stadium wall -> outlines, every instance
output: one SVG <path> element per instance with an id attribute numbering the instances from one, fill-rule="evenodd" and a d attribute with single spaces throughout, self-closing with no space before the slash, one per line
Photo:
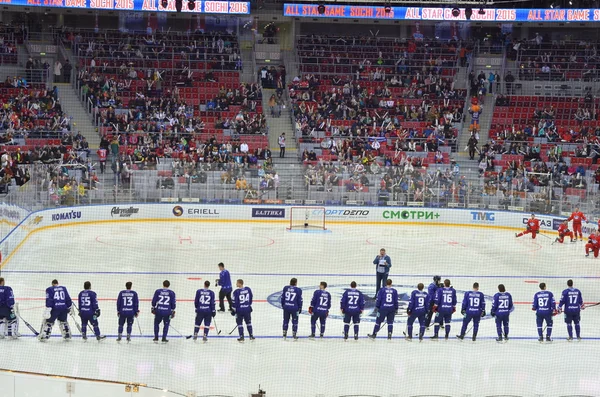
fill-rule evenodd
<path id="1" fill-rule="evenodd" d="M 41 231 L 48 231 L 56 228 L 80 225 L 121 222 L 214 222 L 265 223 L 280 224 L 282 228 L 289 223 L 291 206 L 274 205 L 270 206 L 254 205 L 216 205 L 193 203 L 165 203 L 163 204 L 149 204 L 107 205 L 55 208 L 28 213 L 0 243 L 0 250 L 3 260 L 2 265 L 6 264 L 12 256 L 27 240 L 29 236 Z M 335 225 L 383 224 L 387 225 L 456 226 L 478 228 L 491 228 L 511 230 L 523 230 L 530 214 L 519 211 L 514 212 L 473 209 L 446 209 L 419 207 L 365 207 L 342 206 L 338 207 L 320 207 L 312 210 L 317 218 L 325 211 L 326 227 L 335 231 Z M 564 217 L 549 215 L 538 215 L 543 232 L 551 232 L 557 229 Z M 595 228 L 590 222 L 583 232 L 588 233 Z"/>

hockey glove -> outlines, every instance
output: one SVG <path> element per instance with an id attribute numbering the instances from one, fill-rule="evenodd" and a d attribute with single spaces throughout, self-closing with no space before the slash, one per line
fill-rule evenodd
<path id="1" fill-rule="evenodd" d="M 559 311 L 555 309 L 552 314 L 552 316 L 556 316 L 559 312 Z"/>
<path id="2" fill-rule="evenodd" d="M 45 320 L 49 319 L 51 316 L 51 310 L 53 309 L 46 307 L 44 312 L 43 317 Z"/>
<path id="3" fill-rule="evenodd" d="M 302 311 L 300 308 L 296 314 L 298 317 L 302 312 Z"/>
<path id="4" fill-rule="evenodd" d="M 308 311 L 310 315 L 311 314 L 312 316 L 313 312 L 313 307 L 309 307 Z"/>
<path id="5" fill-rule="evenodd" d="M 99 318 L 101 314 L 101 310 L 99 309 L 97 309 L 94 314 L 94 317 L 98 318 L 98 316 Z"/>
<path id="6" fill-rule="evenodd" d="M 215 286 L 219 286 L 219 279 L 216 279 L 215 282 Z"/>
<path id="7" fill-rule="evenodd" d="M 484 309 L 481 314 L 481 317 L 485 317 L 486 316 L 486 312 Z"/>
<path id="8" fill-rule="evenodd" d="M 585 304 L 582 304 L 580 308 L 581 310 L 585 310 L 586 307 Z"/>
<path id="9" fill-rule="evenodd" d="M 156 313 L 156 308 L 154 307 L 151 308 L 151 313 L 155 315 Z"/>
<path id="10" fill-rule="evenodd" d="M 75 306 L 71 306 L 68 310 L 69 310 L 69 314 L 72 315 L 76 315 Z"/>
<path id="11" fill-rule="evenodd" d="M 211 314 L 213 318 L 216 316 L 216 311 L 213 311 Z"/>
<path id="12" fill-rule="evenodd" d="M 172 312 L 170 316 L 171 319 L 175 317 L 176 313 L 177 312 L 173 311 Z"/>
<path id="13" fill-rule="evenodd" d="M 532 311 L 536 311 L 535 307 L 532 307 Z"/>
<path id="14" fill-rule="evenodd" d="M 373 312 L 373 314 L 378 314 L 379 310 L 380 309 L 376 307 Z"/>
<path id="15" fill-rule="evenodd" d="M 490 311 L 492 312 L 490 313 L 492 317 L 495 317 L 496 313 L 494 311 Z"/>
<path id="16" fill-rule="evenodd" d="M 436 306 L 435 304 L 432 309 L 432 313 L 433 311 L 434 313 L 437 312 L 438 308 L 437 304 Z"/>
<path id="17" fill-rule="evenodd" d="M 463 309 L 462 308 L 461 313 L 463 316 L 464 317 L 466 317 L 466 311 L 467 310 Z"/>
<path id="18" fill-rule="evenodd" d="M 231 315 L 235 317 L 236 315 L 236 311 L 233 309 L 230 311 Z"/>
<path id="19" fill-rule="evenodd" d="M 407 309 L 406 313 L 407 313 L 408 316 L 411 316 L 412 313 L 413 312 Z"/>
<path id="20" fill-rule="evenodd" d="M 345 313 L 344 309 L 340 309 L 341 313 L 344 314 L 345 314 Z"/>
<path id="21" fill-rule="evenodd" d="M 452 309 L 452 313 L 455 313 L 456 311 L 456 307 L 453 307 Z"/>
<path id="22" fill-rule="evenodd" d="M 10 312 L 9 319 L 11 320 L 15 319 L 16 315 L 14 309 L 12 308 L 11 307 Z"/>

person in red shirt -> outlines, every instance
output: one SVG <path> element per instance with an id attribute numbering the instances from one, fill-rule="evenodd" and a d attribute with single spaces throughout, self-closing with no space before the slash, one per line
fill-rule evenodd
<path id="1" fill-rule="evenodd" d="M 101 148 L 97 150 L 97 154 L 99 158 L 100 168 L 101 175 L 102 173 L 103 175 L 106 167 L 107 151 L 107 150 L 103 148 Z"/>
<path id="2" fill-rule="evenodd" d="M 583 240 L 582 233 L 582 221 L 587 221 L 586 217 L 585 216 L 579 209 L 580 208 L 575 208 L 574 212 L 571 215 L 567 220 L 568 221 L 573 221 L 573 227 L 574 231 L 575 241 L 577 241 L 577 236 L 579 235 L 580 240 Z"/>
<path id="3" fill-rule="evenodd" d="M 588 238 L 588 242 L 585 246 L 586 253 L 586 257 L 588 257 L 590 251 L 593 251 L 595 259 L 596 257 L 597 259 L 600 252 L 600 236 L 596 233 L 592 232 L 589 236 Z"/>
<path id="4" fill-rule="evenodd" d="M 573 232 L 568 229 L 568 221 L 564 221 L 559 227 L 558 230 L 559 236 L 560 237 L 556 238 L 555 242 L 563 243 L 564 242 L 564 238 L 565 236 L 569 236 L 572 243 L 573 242 L 577 240 L 574 240 Z"/>
<path id="5" fill-rule="evenodd" d="M 539 221 L 540 220 L 536 219 L 534 214 L 532 214 L 530 219 L 527 222 L 527 229 L 523 232 L 516 234 L 515 233 L 515 237 L 520 237 L 526 234 L 532 233 L 532 239 L 535 239 L 537 234 L 539 233 L 540 226 Z"/>

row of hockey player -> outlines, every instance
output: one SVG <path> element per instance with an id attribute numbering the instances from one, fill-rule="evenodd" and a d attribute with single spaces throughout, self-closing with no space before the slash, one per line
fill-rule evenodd
<path id="1" fill-rule="evenodd" d="M 560 224 L 557 230 L 559 236 L 553 241 L 563 244 L 565 237 L 569 237 L 571 242 L 577 242 L 578 240 L 583 241 L 582 226 L 582 222 L 587 220 L 584 214 L 576 207 L 575 211 L 565 220 Z M 588 240 L 585 246 L 586 257 L 589 257 L 590 252 L 594 253 L 594 258 L 598 258 L 600 251 L 600 219 L 598 223 L 597 231 L 592 231 L 588 237 Z M 540 222 L 533 213 L 526 223 L 526 230 L 520 233 L 514 234 L 517 238 L 527 234 L 531 234 L 533 240 L 540 232 Z M 569 228 L 569 222 L 572 221 L 573 227 L 573 232 Z"/>
<path id="2" fill-rule="evenodd" d="M 46 306 L 42 328 L 38 339 L 45 342 L 50 336 L 53 325 L 58 319 L 63 339 L 72 339 L 67 317 L 69 313 L 75 318 L 75 308 L 79 311 L 82 324 L 80 331 L 83 339 L 87 339 L 87 323 L 92 326 L 94 334 L 99 341 L 105 338 L 100 332 L 98 318 L 101 314 L 96 293 L 91 290 L 91 283 L 87 280 L 78 298 L 79 307 L 74 305 L 66 288 L 53 279 L 52 286 L 46 289 Z M 435 276 L 427 291 L 421 282 L 411 294 L 407 310 L 408 319 L 406 339 L 412 340 L 414 321 L 419 320 L 419 337 L 421 341 L 434 313 L 435 319 L 433 340 L 439 339 L 439 330 L 444 326 L 446 340 L 449 336 L 451 320 L 457 304 L 456 292 L 447 278 L 442 285 L 440 276 Z M 573 287 L 573 281 L 569 280 L 557 308 L 553 294 L 546 290 L 546 285 L 541 283 L 539 292 L 534 296 L 532 308 L 536 313 L 538 332 L 541 341 L 545 322 L 547 341 L 551 340 L 553 317 L 564 309 L 569 339 L 573 339 L 572 324 L 575 324 L 576 337 L 580 340 L 580 312 L 584 307 L 581 291 Z M 162 287 L 154 292 L 151 311 L 154 315 L 154 341 L 158 343 L 159 327 L 163 324 L 162 342 L 166 342 L 171 319 L 175 317 L 176 295 L 170 288 L 169 280 L 165 280 Z M 392 337 L 394 319 L 398 312 L 398 292 L 392 285 L 392 280 L 388 279 L 385 287 L 378 292 L 375 305 L 375 326 L 370 338 L 375 339 L 383 321 L 387 322 L 388 338 Z M 481 318 L 486 316 L 485 296 L 479 291 L 479 283 L 474 283 L 472 291 L 466 292 L 462 302 L 461 313 L 464 317 L 459 339 L 463 339 L 471 322 L 473 331 L 472 339 L 476 340 Z M 244 341 L 243 323 L 246 324 L 250 339 L 254 339 L 251 321 L 253 295 L 251 289 L 245 286 L 242 279 L 236 281 L 237 290 L 233 291 L 231 314 L 235 316 L 239 335 L 239 341 Z M 297 340 L 298 320 L 303 306 L 302 291 L 297 285 L 297 278 L 292 278 L 289 285 L 283 288 L 280 301 L 283 312 L 283 337 L 286 338 L 290 319 L 292 323 L 293 338 Z M 354 324 L 354 338 L 358 339 L 360 319 L 365 307 L 365 299 L 354 280 L 341 298 L 340 309 L 344 316 L 344 339 L 348 338 L 350 324 Z M 132 288 L 132 282 L 126 282 L 126 289 L 120 292 L 117 301 L 117 313 L 119 318 L 118 341 L 121 341 L 124 326 L 127 322 L 127 340 L 130 340 L 134 320 L 139 314 L 139 296 Z M 205 281 L 203 289 L 197 290 L 195 298 L 196 317 L 193 338 L 197 339 L 200 328 L 204 324 L 203 340 L 207 340 L 212 318 L 216 316 L 214 292 L 209 289 L 211 282 Z M 514 309 L 512 298 L 501 283 L 493 299 L 491 314 L 496 320 L 498 341 L 508 340 L 510 314 Z M 311 338 L 315 338 L 316 322 L 320 322 L 320 337 L 324 335 L 326 322 L 331 306 L 331 296 L 327 290 L 327 282 L 321 282 L 319 289 L 314 292 L 308 312 L 311 316 Z M 14 309 L 15 299 L 12 289 L 4 284 L 4 279 L 0 278 L 0 321 L 8 322 L 9 337 L 15 335 L 16 319 Z"/>

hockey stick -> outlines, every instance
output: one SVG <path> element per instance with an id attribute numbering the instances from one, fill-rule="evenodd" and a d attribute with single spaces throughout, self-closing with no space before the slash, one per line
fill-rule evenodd
<path id="1" fill-rule="evenodd" d="M 537 233 L 540 235 L 549 239 L 553 239 L 551 237 L 546 235 L 542 233 Z"/>
<path id="2" fill-rule="evenodd" d="M 221 330 L 219 330 L 216 322 L 216 318 L 214 318 L 213 320 L 215 327 L 216 332 L 217 330 L 217 335 L 220 335 L 221 334 Z"/>
<path id="3" fill-rule="evenodd" d="M 141 336 L 143 336 L 142 330 L 137 316 L 136 315 L 135 320 L 137 324 L 140 335 Z"/>
<path id="4" fill-rule="evenodd" d="M 593 307 L 598 306 L 600 305 L 600 302 L 598 302 L 590 305 L 586 305 L 585 307 L 586 309 L 589 308 Z"/>
<path id="5" fill-rule="evenodd" d="M 229 335 L 231 335 L 238 327 L 237 323 L 234 328 L 229 332 Z"/>
<path id="6" fill-rule="evenodd" d="M 74 311 L 70 310 L 69 309 L 69 313 L 71 316 L 72 317 L 77 329 L 78 329 L 79 333 L 83 335 L 82 329 L 80 325 L 77 321 Z M 79 313 L 79 310 L 77 306 L 73 302 L 73 306 Z"/>
<path id="7" fill-rule="evenodd" d="M 183 338 L 185 338 L 187 340 L 191 338 L 192 338 L 192 335 L 186 336 L 185 336 L 174 327 L 172 326 L 169 327 L 172 329 Z"/>
<path id="8" fill-rule="evenodd" d="M 38 336 L 39 334 L 28 322 L 21 317 L 19 308 L 19 304 L 17 303 L 15 306 L 15 311 L 18 318 L 33 332 L 35 336 Z"/>

